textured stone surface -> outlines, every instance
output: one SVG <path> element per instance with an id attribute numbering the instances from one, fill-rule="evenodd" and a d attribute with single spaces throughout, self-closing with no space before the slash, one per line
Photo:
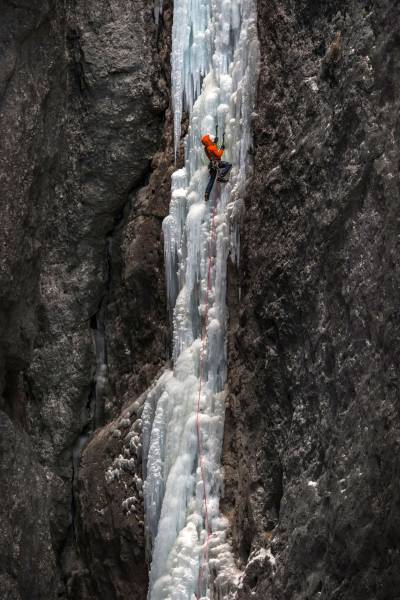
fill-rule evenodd
<path id="1" fill-rule="evenodd" d="M 259 1 L 259 28 L 263 59 L 254 128 L 255 175 L 250 183 L 242 234 L 241 272 L 230 267 L 229 397 L 224 454 L 226 481 L 223 508 L 231 519 L 235 552 L 246 573 L 237 600 L 395 600 L 400 598 L 399 563 L 399 326 L 399 170 L 400 14 L 397 4 L 388 0 L 361 2 Z M 138 426 L 139 397 L 169 356 L 160 224 L 167 209 L 172 158 L 168 101 L 171 6 L 166 1 L 163 25 L 157 33 L 151 16 L 152 3 L 144 0 L 72 1 L 0 0 L 0 180 L 1 184 L 0 301 L 0 595 L 8 600 L 145 598 L 147 585 L 140 491 L 140 448 L 132 441 Z M 96 384 L 101 345 L 105 341 L 107 363 L 101 389 Z"/>
<path id="2" fill-rule="evenodd" d="M 255 142 L 255 174 L 250 184 L 242 235 L 241 302 L 237 300 L 238 275 L 231 272 L 230 306 L 229 375 L 230 396 L 225 441 L 226 493 L 223 507 L 232 519 L 235 548 L 244 566 L 248 562 L 239 599 L 386 600 L 400 598 L 400 558 L 398 545 L 400 521 L 399 451 L 400 437 L 398 372 L 400 327 L 398 303 L 400 287 L 398 225 L 400 217 L 399 192 L 399 145 L 400 39 L 394 23 L 400 23 L 400 7 L 391 1 L 356 3 L 341 1 L 323 2 L 260 1 L 258 6 L 262 62 L 258 104 L 254 120 Z"/>
<path id="3" fill-rule="evenodd" d="M 104 599 L 129 598 L 141 600 L 146 598 L 148 567 L 146 562 L 143 523 L 144 519 L 141 489 L 135 482 L 142 477 L 140 441 L 131 437 L 140 437 L 140 396 L 149 386 L 164 365 L 169 353 L 170 334 L 167 319 L 161 223 L 168 210 L 170 195 L 170 183 L 174 160 L 171 112 L 167 110 L 159 152 L 154 155 L 147 184 L 134 193 L 114 233 L 110 259 L 112 275 L 109 282 L 104 318 L 107 341 L 109 391 L 105 401 L 105 415 L 108 425 L 95 433 L 82 454 L 82 466 L 77 487 L 79 546 L 91 575 L 91 597 Z M 172 18 L 171 6 L 167 1 L 164 6 L 162 27 L 159 33 L 157 46 L 164 75 L 169 82 L 169 55 Z M 71 598 L 86 598 L 87 592 L 81 585 L 88 579 L 79 566 L 74 574 Z"/>
<path id="4" fill-rule="evenodd" d="M 119 419 L 96 432 L 83 453 L 79 477 L 79 485 L 77 496 L 79 500 L 79 507 L 77 519 L 78 543 L 91 576 L 88 579 L 86 571 L 79 568 L 75 569 L 69 582 L 69 597 L 74 598 L 146 598 L 147 584 L 147 566 L 144 559 L 144 540 L 142 486 L 141 481 L 136 474 L 140 473 L 141 453 L 139 440 L 140 432 L 140 421 L 136 421 L 136 410 L 127 408 Z"/>
<path id="5" fill-rule="evenodd" d="M 3 597 L 16 599 L 54 597 L 58 586 L 57 559 L 59 544 L 56 530 L 57 508 L 51 496 L 61 489 L 65 496 L 65 502 L 69 503 L 69 491 L 60 477 L 39 463 L 39 456 L 34 452 L 32 435 L 39 435 L 36 421 L 30 418 L 29 409 L 33 394 L 27 376 L 38 329 L 40 297 L 39 280 L 41 251 L 44 240 L 41 235 L 42 218 L 50 205 L 50 189 L 55 187 L 54 172 L 59 160 L 57 145 L 62 134 L 63 116 L 59 111 L 63 96 L 63 82 L 56 72 L 62 64 L 63 41 L 53 24 L 57 21 L 48 2 L 35 2 L 18 6 L 2 1 L 0 32 L 1 43 L 0 86 L 0 162 L 2 197 L 1 203 L 0 330 L 1 433 L 0 482 L 2 500 L 0 508 L 0 552 L 1 590 Z M 64 22 L 61 14 L 58 23 Z M 39 411 L 40 397 L 36 405 Z"/>
<path id="6" fill-rule="evenodd" d="M 162 254 L 159 223 L 166 203 L 161 199 L 155 208 L 138 199 L 138 191 L 148 180 L 156 151 L 162 147 L 161 136 L 168 96 L 165 48 L 158 45 L 150 2 L 121 0 L 78 2 L 7 2 L 0 2 L 0 148 L 2 196 L 0 286 L 0 419 L 2 434 L 0 462 L 0 486 L 5 499 L 0 506 L 0 574 L 2 595 L 23 600 L 97 597 L 81 547 L 77 495 L 80 452 L 94 428 L 119 411 L 129 385 L 138 393 L 151 380 L 165 356 L 166 314 L 162 288 Z M 103 395 L 96 394 L 95 375 L 99 352 L 98 334 L 104 335 L 110 367 Z M 141 374 L 140 381 L 118 388 L 117 380 L 128 372 Z M 102 579 L 109 592 L 101 598 L 117 598 L 119 585 L 107 581 L 107 569 Z M 148 304 L 149 295 L 153 307 L 141 321 L 135 311 Z M 148 337 L 144 359 L 137 351 Z M 156 280 L 150 290 L 142 273 Z"/>
<path id="7" fill-rule="evenodd" d="M 49 590 L 54 590 L 56 586 L 56 560 L 52 546 L 52 541 L 49 523 L 52 519 L 53 508 L 48 488 L 56 482 L 54 476 L 44 468 L 38 465 L 33 456 L 29 437 L 15 427 L 6 414 L 2 413 L 0 420 L 0 475 L 2 500 L 0 528 L 1 545 L 0 550 L 0 597 L 15 600 L 23 598 L 46 598 Z M 32 573 L 37 583 L 32 588 Z"/>

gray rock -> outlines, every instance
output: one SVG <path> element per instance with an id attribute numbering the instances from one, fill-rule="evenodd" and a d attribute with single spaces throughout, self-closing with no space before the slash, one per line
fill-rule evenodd
<path id="1" fill-rule="evenodd" d="M 249 186 L 242 237 L 241 273 L 229 267 L 229 398 L 224 441 L 225 493 L 222 506 L 231 519 L 235 553 L 245 575 L 236 599 L 392 600 L 400 597 L 399 564 L 398 402 L 399 290 L 397 235 L 399 184 L 398 116 L 399 112 L 398 37 L 399 7 L 387 0 L 360 4 L 345 0 L 322 3 L 258 1 L 262 64 L 258 104 L 254 117 L 254 176 Z M 0 7 L 0 180 L 2 185 L 0 255 L 0 597 L 19 600 L 146 598 L 147 577 L 144 546 L 140 444 L 131 441 L 140 431 L 140 397 L 167 359 L 169 342 L 160 226 L 167 209 L 173 158 L 171 117 L 168 108 L 171 2 L 164 2 L 163 27 L 155 31 L 151 3 L 140 0 L 13 2 L 3 0 Z"/>
<path id="2" fill-rule="evenodd" d="M 238 599 L 388 600 L 400 597 L 398 444 L 400 439 L 398 374 L 400 326 L 398 304 L 400 278 L 398 269 L 399 171 L 398 115 L 399 111 L 398 36 L 393 24 L 400 21 L 399 7 L 391 2 L 371 2 L 365 7 L 349 2 L 317 3 L 259 2 L 259 26 L 262 55 L 259 97 L 254 123 L 254 175 L 249 187 L 242 237 L 241 302 L 237 301 L 238 273 L 230 272 L 229 400 L 224 451 L 226 478 L 225 510 L 231 517 L 235 548 L 245 572 Z M 340 51 L 331 50 L 338 31 L 342 33 Z M 261 561 L 256 558 L 261 547 L 268 550 Z"/>
<path id="3" fill-rule="evenodd" d="M 165 356 L 167 320 L 160 275 L 162 256 L 157 226 L 167 203 L 164 196 L 158 197 L 157 210 L 139 223 L 140 204 L 137 191 L 148 181 L 155 152 L 161 149 L 164 114 L 169 102 L 164 63 L 167 40 L 157 35 L 150 2 L 117 0 L 105 2 L 5 2 L 1 3 L 0 118 L 0 148 L 2 199 L 0 250 L 0 423 L 10 444 L 2 443 L 0 479 L 1 492 L 10 496 L 3 504 L 0 534 L 2 595 L 23 600 L 62 598 L 94 598 L 90 561 L 79 546 L 78 475 L 81 451 L 96 427 L 118 413 L 129 385 L 118 387 L 119 377 L 141 373 L 141 381 L 129 384 L 137 393 L 155 374 Z M 102 343 L 105 349 L 104 386 L 94 386 Z M 142 236 L 153 253 L 140 255 L 129 246 Z M 150 294 L 154 312 L 141 320 L 134 310 L 145 305 Z M 158 274 L 151 291 L 138 271 Z M 147 353 L 141 356 L 137 348 L 148 335 Z M 117 329 L 117 305 L 123 305 L 119 317 L 127 321 Z M 121 348 L 131 350 L 121 365 Z"/>

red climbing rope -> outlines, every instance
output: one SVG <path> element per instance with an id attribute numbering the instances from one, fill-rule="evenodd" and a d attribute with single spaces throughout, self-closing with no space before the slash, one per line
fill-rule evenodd
<path id="1" fill-rule="evenodd" d="M 216 238 L 215 220 L 216 210 L 214 205 L 212 215 L 211 235 L 208 246 L 208 261 L 207 284 L 205 303 L 205 309 L 204 322 L 201 334 L 200 359 L 199 380 L 199 389 L 196 412 L 196 427 L 200 468 L 203 488 L 205 519 L 205 527 L 207 534 L 205 542 L 203 556 L 200 565 L 197 592 L 197 598 L 200 600 L 201 596 L 201 587 L 205 566 L 208 560 L 208 547 L 211 534 L 208 511 L 208 499 L 206 483 L 206 476 L 204 464 L 204 455 L 201 431 L 200 422 L 200 408 L 202 384 L 205 375 L 204 371 L 206 351 L 206 344 L 208 337 L 208 320 L 209 296 L 212 285 L 212 264 L 213 262 L 212 249 L 213 244 Z"/>

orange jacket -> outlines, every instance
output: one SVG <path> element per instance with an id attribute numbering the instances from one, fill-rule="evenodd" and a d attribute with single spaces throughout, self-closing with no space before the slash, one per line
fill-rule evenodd
<path id="1" fill-rule="evenodd" d="M 205 152 L 209 160 L 216 160 L 220 161 L 224 151 L 223 149 L 218 149 L 217 145 L 213 143 L 209 135 L 207 134 L 202 137 L 201 140 L 205 148 Z"/>

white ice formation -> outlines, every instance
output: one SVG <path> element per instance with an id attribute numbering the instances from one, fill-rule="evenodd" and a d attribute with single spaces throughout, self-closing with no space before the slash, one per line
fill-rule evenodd
<path id="1" fill-rule="evenodd" d="M 240 205 L 250 168 L 251 120 L 257 83 L 259 57 L 255 0 L 174 0 L 172 82 L 176 148 L 180 144 L 182 114 L 185 109 L 189 115 L 189 129 L 185 141 L 185 167 L 173 173 L 170 212 L 163 224 L 168 299 L 173 317 L 173 370 L 166 370 L 147 393 L 142 415 L 142 429 L 145 520 L 148 551 L 151 558 L 149 600 L 185 600 L 227 598 L 238 577 L 227 538 L 227 523 L 219 511 L 219 500 L 223 478 L 220 465 L 225 410 L 226 356 L 226 266 L 229 253 L 234 257 L 238 255 L 238 237 L 234 218 Z M 208 178 L 207 163 L 200 140 L 205 133 L 215 133 L 217 124 L 221 140 L 224 131 L 226 148 L 224 159 L 233 164 L 230 181 L 221 188 L 216 184 L 208 204 L 203 201 Z M 156 0 L 158 9 L 160 15 L 161 4 Z M 200 452 L 197 426 L 200 431 Z"/>
<path id="2" fill-rule="evenodd" d="M 156 24 L 158 25 L 163 11 L 163 0 L 154 0 L 154 19 Z"/>

